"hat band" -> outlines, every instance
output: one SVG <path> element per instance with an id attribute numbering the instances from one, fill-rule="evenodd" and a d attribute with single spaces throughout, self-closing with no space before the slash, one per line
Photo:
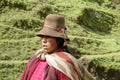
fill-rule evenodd
<path id="1" fill-rule="evenodd" d="M 62 32 L 60 33 L 64 32 L 64 29 L 60 28 L 55 28 L 48 25 L 44 25 L 44 27 L 50 28 L 56 30 L 58 32 Z"/>

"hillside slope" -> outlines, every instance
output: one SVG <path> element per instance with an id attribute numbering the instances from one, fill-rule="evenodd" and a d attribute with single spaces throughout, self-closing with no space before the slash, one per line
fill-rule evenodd
<path id="1" fill-rule="evenodd" d="M 40 30 L 42 27 L 44 20 L 47 14 L 54 13 L 60 14 L 66 17 L 66 25 L 68 28 L 68 35 L 70 39 L 69 45 L 68 46 L 70 50 L 76 58 L 80 59 L 83 63 L 94 76 L 96 76 L 97 80 L 120 80 L 120 33 L 120 1 L 118 0 L 1 0 L 0 3 L 0 56 L 0 80 L 19 80 L 21 74 L 25 66 L 25 64 L 32 55 L 41 47 L 40 42 L 41 39 L 35 36 L 36 32 Z"/>

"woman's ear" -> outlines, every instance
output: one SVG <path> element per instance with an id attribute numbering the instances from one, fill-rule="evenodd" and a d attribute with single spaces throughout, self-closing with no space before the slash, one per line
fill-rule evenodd
<path id="1" fill-rule="evenodd" d="M 64 42 L 63 46 L 67 46 L 67 41 L 65 39 Z"/>

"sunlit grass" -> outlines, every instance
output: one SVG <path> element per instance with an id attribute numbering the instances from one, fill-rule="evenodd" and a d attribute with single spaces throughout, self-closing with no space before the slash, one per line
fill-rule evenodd
<path id="1" fill-rule="evenodd" d="M 112 2 L 109 0 L 102 0 L 99 2 L 100 0 L 63 0 L 44 0 L 2 0 L 0 6 L 1 11 L 0 16 L 0 69 L 0 79 L 5 80 L 15 80 L 19 78 L 25 66 L 25 64 L 36 51 L 40 48 L 41 48 L 41 39 L 36 37 L 36 32 L 40 30 L 43 26 L 43 24 L 45 16 L 51 13 L 56 13 L 65 16 L 66 20 L 66 24 L 68 32 L 67 32 L 70 39 L 70 42 L 68 42 L 68 47 L 71 51 L 72 54 L 76 57 L 81 59 L 82 60 L 87 59 L 90 64 L 91 67 L 97 71 L 98 66 L 99 67 L 104 68 L 103 74 L 104 73 L 106 73 L 106 75 L 111 75 L 107 72 L 112 69 L 118 74 L 119 73 L 120 65 L 120 33 L 119 35 L 120 29 L 120 8 L 118 2 Z M 109 80 L 113 77 L 109 76 L 110 78 L 106 79 Z M 98 71 L 97 73 L 102 73 Z"/>

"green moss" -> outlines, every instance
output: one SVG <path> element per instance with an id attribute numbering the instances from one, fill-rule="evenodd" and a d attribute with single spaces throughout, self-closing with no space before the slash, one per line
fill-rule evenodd
<path id="1" fill-rule="evenodd" d="M 29 39 L 25 38 L 27 39 L 15 40 L 1 40 L 0 43 L 0 53 L 1 57 L 0 55 L 0 60 L 27 60 L 34 54 L 35 54 L 36 51 L 41 47 L 40 43 L 40 39 L 36 38 L 35 40 L 35 38 L 31 39 Z"/>
<path id="2" fill-rule="evenodd" d="M 27 38 L 31 38 L 35 36 L 35 32 L 28 30 L 24 30 L 17 28 L 6 25 L 0 24 L 0 39 L 10 39 L 8 40 L 13 39 L 18 39 Z"/>
<path id="3" fill-rule="evenodd" d="M 19 79 L 22 74 L 23 70 L 25 67 L 25 65 L 27 61 L 1 61 L 0 64 L 0 79 L 3 80 L 19 80 Z"/>
<path id="4" fill-rule="evenodd" d="M 51 13 L 55 13 L 60 14 L 66 17 L 66 24 L 70 40 L 68 47 L 70 50 L 71 54 L 73 54 L 76 58 L 87 59 L 89 64 L 88 68 L 91 72 L 92 69 L 94 74 L 97 78 L 97 80 L 102 80 L 103 78 L 106 80 L 118 80 L 120 79 L 119 75 L 120 63 L 120 58 L 119 60 L 120 54 L 120 39 L 119 35 L 120 29 L 120 6 L 119 1 L 115 0 L 61 0 L 10 0 L 1 0 L 0 3 L 0 56 L 1 54 L 0 59 L 1 60 L 0 65 L 0 79 L 3 80 L 15 80 L 19 78 L 22 71 L 25 63 L 23 62 L 25 61 L 21 62 L 18 60 L 27 60 L 41 47 L 40 43 L 40 39 L 35 37 L 36 32 L 40 30 L 44 23 L 45 16 Z M 114 75 L 110 74 L 114 72 L 115 73 Z M 11 61 L 9 63 L 9 60 L 13 60 Z"/>
<path id="5" fill-rule="evenodd" d="M 114 16 L 113 15 L 102 11 L 98 11 L 94 9 L 90 8 L 85 8 L 83 11 L 83 15 L 79 16 L 77 20 L 79 25 L 80 24 L 87 26 L 86 27 L 91 29 L 95 31 L 94 32 L 100 31 L 101 32 L 109 33 L 110 32 L 112 27 L 110 26 L 114 24 Z"/>
<path id="6" fill-rule="evenodd" d="M 98 80 L 100 80 L 104 78 L 106 80 L 108 80 L 112 78 L 112 80 L 119 80 L 120 79 L 119 74 L 120 76 L 120 63 L 119 65 L 120 61 L 120 57 L 119 59 L 120 55 L 120 52 L 116 53 L 115 53 L 100 55 L 93 55 L 95 56 L 91 55 L 92 56 L 88 55 L 85 55 L 80 58 L 84 64 L 85 65 L 87 65 L 90 72 L 93 73 L 96 77 L 100 77 L 99 78 Z M 113 74 L 114 73 L 116 74 Z"/>

